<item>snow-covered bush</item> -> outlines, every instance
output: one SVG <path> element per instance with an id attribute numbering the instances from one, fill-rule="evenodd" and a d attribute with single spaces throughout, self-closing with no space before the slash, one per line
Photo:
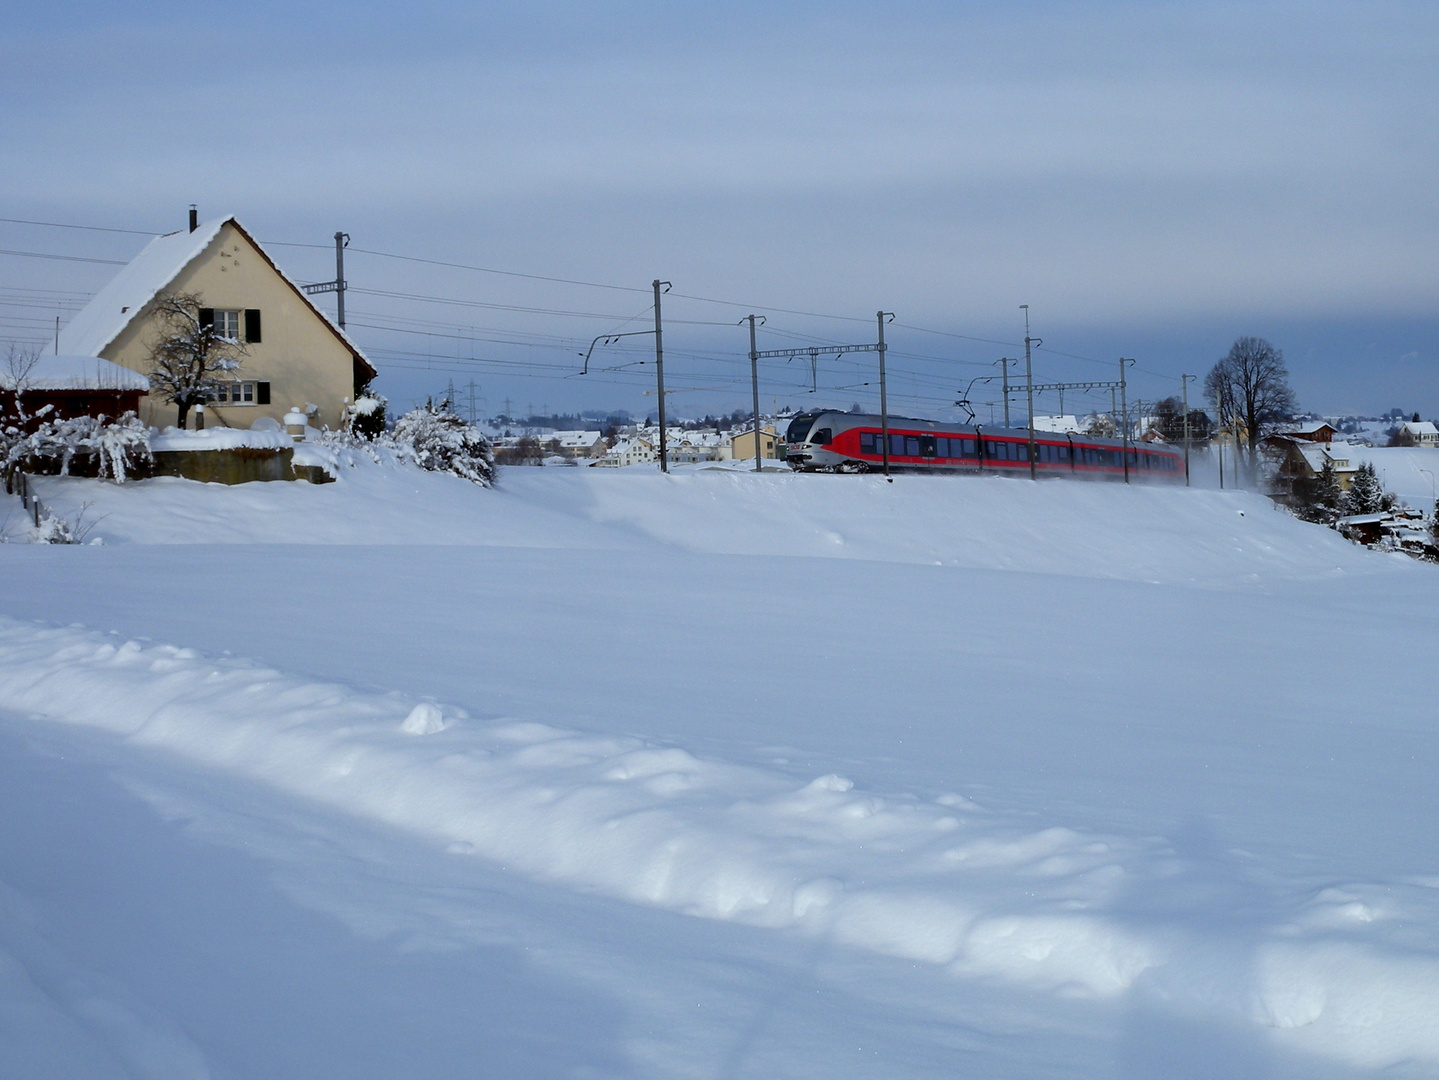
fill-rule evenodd
<path id="1" fill-rule="evenodd" d="M 73 473 L 112 478 L 121 482 L 143 472 L 153 462 L 147 430 L 133 412 L 127 412 L 115 422 L 107 423 L 104 417 L 83 416 L 53 421 L 43 421 L 33 433 L 9 432 L 3 461 L 7 468 L 19 468 L 31 473 L 69 475 Z"/>
<path id="2" fill-rule="evenodd" d="M 439 411 L 427 405 L 407 413 L 397 421 L 390 436 L 396 445 L 411 451 L 417 464 L 428 470 L 449 473 L 485 486 L 493 483 L 495 472 L 494 458 L 490 441 L 477 429 L 453 413 Z"/>
<path id="3" fill-rule="evenodd" d="M 388 402 L 384 396 L 367 390 L 359 395 L 347 410 L 347 428 L 352 434 L 365 439 L 376 439 L 385 433 L 387 421 L 386 409 Z"/>

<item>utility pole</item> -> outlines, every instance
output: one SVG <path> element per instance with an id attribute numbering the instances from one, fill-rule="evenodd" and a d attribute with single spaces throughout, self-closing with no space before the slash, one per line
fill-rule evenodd
<path id="1" fill-rule="evenodd" d="M 668 472 L 665 393 L 664 389 L 661 311 L 662 285 L 666 291 L 672 283 L 655 279 L 652 283 L 654 294 L 654 313 L 659 433 L 660 467 L 662 472 Z"/>
<path id="2" fill-rule="evenodd" d="M 345 292 L 347 285 L 344 275 L 343 260 L 343 251 L 350 241 L 350 235 L 341 231 L 334 234 L 336 253 L 336 276 L 334 280 L 303 286 L 302 291 L 307 295 L 315 295 L 327 292 L 335 292 L 337 296 L 337 322 L 342 331 L 345 326 Z"/>
<path id="3" fill-rule="evenodd" d="M 1186 486 L 1190 486 L 1190 421 L 1187 400 L 1187 382 L 1198 377 L 1190 374 L 1181 374 L 1182 388 L 1183 427 L 1184 453 L 1186 480 Z"/>
<path id="4" fill-rule="evenodd" d="M 469 396 L 469 422 L 473 425 L 476 421 L 476 385 L 472 378 L 467 385 Z"/>
<path id="5" fill-rule="evenodd" d="M 337 323 L 342 330 L 345 326 L 345 296 L 346 284 L 343 265 L 343 251 L 350 239 L 348 234 L 337 231 L 334 236 L 336 247 L 336 276 L 335 280 L 337 297 Z"/>
<path id="6" fill-rule="evenodd" d="M 1033 480 L 1037 479 L 1036 444 L 1034 425 L 1033 390 L 1031 344 L 1041 344 L 1040 339 L 1031 339 L 1029 321 L 1029 306 L 1025 304 L 1019 306 L 1025 313 L 1025 348 L 1027 406 L 1028 420 L 1028 454 L 1031 478 Z"/>
<path id="7" fill-rule="evenodd" d="M 758 357 L 756 338 L 756 319 L 763 323 L 765 317 L 752 314 L 746 317 L 749 325 L 750 347 L 750 357 L 752 372 L 753 416 L 753 427 L 755 448 L 755 472 L 762 472 L 761 451 L 760 416 L 757 365 Z"/>
<path id="8" fill-rule="evenodd" d="M 1216 389 L 1216 423 L 1215 442 L 1218 459 L 1219 482 L 1220 490 L 1224 490 L 1223 441 L 1223 387 L 1219 385 Z"/>
<path id="9" fill-rule="evenodd" d="M 1130 481 L 1129 458 L 1129 425 L 1127 405 L 1125 371 L 1126 365 L 1131 365 L 1135 363 L 1135 359 L 1120 358 L 1120 393 L 1123 428 L 1122 433 L 1122 452 L 1124 464 L 1124 481 L 1127 485 Z"/>
<path id="10" fill-rule="evenodd" d="M 1009 358 L 1002 358 L 995 362 L 1002 366 L 1003 375 L 1002 376 L 1004 419 L 1004 425 L 1007 429 L 1010 425 L 1008 370 L 1008 364 L 1017 363 L 1017 359 Z"/>
<path id="11" fill-rule="evenodd" d="M 890 473 L 889 459 L 890 455 L 885 364 L 886 345 L 884 338 L 884 328 L 886 317 L 892 320 L 894 314 L 878 311 L 877 316 L 878 331 L 877 348 L 879 360 L 879 370 L 883 464 L 883 473 L 887 478 Z"/>

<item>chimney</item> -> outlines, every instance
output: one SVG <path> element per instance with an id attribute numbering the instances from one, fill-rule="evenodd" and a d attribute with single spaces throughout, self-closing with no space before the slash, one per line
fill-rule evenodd
<path id="1" fill-rule="evenodd" d="M 196 231 L 198 227 L 198 219 L 197 204 L 190 204 L 189 211 L 189 231 L 192 232 Z"/>

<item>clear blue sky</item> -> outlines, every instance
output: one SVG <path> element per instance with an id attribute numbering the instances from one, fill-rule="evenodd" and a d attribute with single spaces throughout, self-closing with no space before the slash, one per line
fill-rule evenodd
<path id="1" fill-rule="evenodd" d="M 1035 375 L 1044 381 L 1109 378 L 1116 355 L 1137 357 L 1136 396 L 1175 393 L 1180 372 L 1204 373 L 1238 334 L 1264 335 L 1285 350 L 1301 406 L 1323 410 L 1413 409 L 1439 416 L 1439 264 L 1433 179 L 1439 174 L 1439 7 L 1430 3 L 587 4 L 583 5 L 59 4 L 8 12 L 0 128 L 8 164 L 2 217 L 165 231 L 182 226 L 187 205 L 236 214 L 263 240 L 326 245 L 336 228 L 351 233 L 352 330 L 380 363 L 384 388 L 400 402 L 474 378 L 489 405 L 648 408 L 645 366 L 564 380 L 588 339 L 608 330 L 646 328 L 651 278 L 675 282 L 665 306 L 678 412 L 736 408 L 749 400 L 740 315 L 770 307 L 761 347 L 873 340 L 873 312 L 892 310 L 897 411 L 935 413 L 1022 337 L 1021 302 L 1044 340 Z M 6 336 L 40 338 L 66 299 L 26 290 L 94 291 L 114 267 L 0 254 L 0 275 Z M 0 224 L 0 249 L 127 259 L 144 237 Z M 868 370 L 857 358 L 820 368 L 821 394 L 808 396 L 795 365 L 766 368 L 765 401 L 866 401 Z M 384 259 L 361 251 L 385 252 L 643 290 L 598 289 Z M 275 247 L 280 262 L 305 281 L 333 275 L 324 248 Z M 603 368 L 644 359 L 646 338 L 607 356 Z M 465 302 L 451 305 L 374 294 L 382 290 Z M 871 322 L 812 318 L 773 309 L 844 315 Z"/>

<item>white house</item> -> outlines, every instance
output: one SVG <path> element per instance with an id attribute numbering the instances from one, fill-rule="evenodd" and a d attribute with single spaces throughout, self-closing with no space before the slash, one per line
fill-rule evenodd
<path id="1" fill-rule="evenodd" d="M 617 442 L 602 458 L 592 464 L 601 467 L 620 467 L 658 461 L 658 451 L 655 445 L 639 436 Z"/>
<path id="2" fill-rule="evenodd" d="M 1408 421 L 1401 426 L 1396 440 L 1401 445 L 1430 448 L 1439 448 L 1439 430 L 1431 421 Z"/>

